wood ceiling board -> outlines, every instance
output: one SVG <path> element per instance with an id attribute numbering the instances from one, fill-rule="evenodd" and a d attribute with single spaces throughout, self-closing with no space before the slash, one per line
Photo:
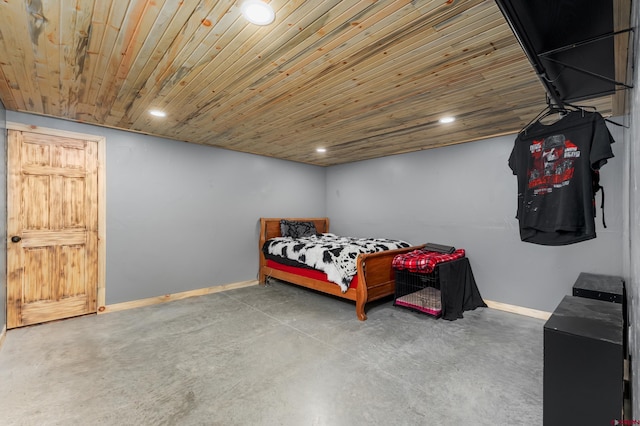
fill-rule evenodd
<path id="1" fill-rule="evenodd" d="M 237 2 L 228 0 L 126 0 L 61 0 L 10 0 L 0 3 L 0 98 L 7 109 L 28 112 L 323 166 L 339 164 L 475 140 L 519 130 L 545 106 L 544 89 L 494 1 L 474 0 L 395 0 L 269 1 L 276 11 L 276 22 L 263 28 L 247 23 L 240 15 Z M 611 96 L 594 101 L 604 115 L 612 113 Z M 436 123 L 444 113 L 459 116 L 454 126 L 444 127 Z M 150 108 L 162 108 L 169 116 L 161 120 L 147 114 Z M 319 145 L 329 149 L 325 154 L 314 152 Z M 616 57 L 626 54 L 624 47 L 616 48 Z"/>

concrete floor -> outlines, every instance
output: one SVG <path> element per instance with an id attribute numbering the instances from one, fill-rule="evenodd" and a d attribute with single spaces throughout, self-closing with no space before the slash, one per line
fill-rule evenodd
<path id="1" fill-rule="evenodd" d="M 486 308 L 464 313 L 464 318 L 453 322 L 437 320 L 393 306 L 390 301 L 373 304 L 368 310 L 369 319 L 364 323 L 356 320 L 354 304 L 276 281 L 265 287 L 255 286 L 110 314 L 77 318 L 9 331 L 0 353 L 0 425 L 433 425 L 542 425 L 543 321 Z"/>

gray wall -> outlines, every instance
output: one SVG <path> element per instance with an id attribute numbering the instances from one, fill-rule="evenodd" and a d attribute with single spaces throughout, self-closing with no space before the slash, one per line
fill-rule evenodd
<path id="1" fill-rule="evenodd" d="M 0 242 L 0 253 L 4 253 L 0 258 L 0 333 L 6 325 L 6 296 L 7 292 L 6 283 L 6 247 L 7 235 L 6 230 L 7 220 L 6 187 L 7 183 L 6 172 L 7 148 L 6 131 L 6 111 L 4 106 L 0 100 Z"/>
<path id="2" fill-rule="evenodd" d="M 324 216 L 325 169 L 307 165 L 110 129 L 8 111 L 7 121 L 106 136 L 107 267 L 106 298 L 108 304 L 134 300 L 166 294 L 255 279 L 257 275 L 259 216 Z"/>
<path id="3" fill-rule="evenodd" d="M 625 163 L 624 144 L 618 128 L 610 128 L 616 141 L 613 146 L 616 157 L 603 168 L 601 177 L 606 193 L 606 230 L 602 226 L 600 209 L 596 220 L 598 237 L 593 240 L 563 247 L 550 247 L 521 242 L 516 218 L 516 180 L 507 163 L 516 135 L 332 167 L 327 172 L 327 212 L 336 233 L 363 236 L 370 235 L 405 239 L 413 244 L 432 242 L 452 245 L 466 250 L 481 294 L 485 299 L 552 312 L 564 295 L 571 293 L 571 288 L 580 271 L 618 275 L 622 275 L 622 168 Z"/>
<path id="4" fill-rule="evenodd" d="M 258 221 L 259 216 L 330 216 L 333 232 L 356 236 L 377 236 L 401 238 L 416 244 L 429 241 L 455 245 L 467 250 L 481 293 L 487 299 L 551 312 L 563 295 L 567 294 L 580 271 L 621 275 L 623 270 L 622 225 L 622 170 L 625 155 L 624 142 L 617 128 L 612 128 L 616 158 L 602 169 L 602 179 L 607 195 L 606 213 L 608 228 L 604 230 L 597 219 L 598 239 L 564 247 L 544 247 L 520 242 L 515 218 L 516 182 L 506 163 L 514 140 L 512 136 L 327 168 L 316 167 L 38 116 L 7 111 L 7 120 L 72 131 L 102 135 L 107 138 L 107 304 L 116 303 L 256 278 Z"/>
<path id="5" fill-rule="evenodd" d="M 638 70 L 640 63 L 638 53 L 640 46 L 640 34 L 636 30 L 633 34 L 633 47 L 630 51 L 635 52 L 636 58 L 634 70 L 635 74 L 633 83 L 634 89 L 630 91 L 631 102 L 630 127 L 626 134 L 629 147 L 628 181 L 625 186 L 628 190 L 629 204 L 627 220 L 628 230 L 625 241 L 627 264 L 625 268 L 625 277 L 627 286 L 628 300 L 630 304 L 630 343 L 632 399 L 632 414 L 629 418 L 640 419 L 640 349 L 640 247 L 640 88 L 640 74 Z M 640 5 L 634 1 L 631 27 L 637 29 L 640 24 Z"/>

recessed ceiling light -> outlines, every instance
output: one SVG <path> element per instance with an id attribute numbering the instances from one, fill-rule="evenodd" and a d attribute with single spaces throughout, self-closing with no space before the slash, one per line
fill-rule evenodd
<path id="1" fill-rule="evenodd" d="M 166 117 L 166 113 L 164 111 L 156 110 L 150 110 L 149 113 L 154 116 L 159 117 Z"/>
<path id="2" fill-rule="evenodd" d="M 318 148 L 315 150 L 319 153 L 324 153 L 326 152 L 326 148 Z"/>
<path id="3" fill-rule="evenodd" d="M 454 121 L 455 121 L 455 117 L 448 116 L 440 119 L 439 122 L 443 124 L 450 123 Z"/>
<path id="4" fill-rule="evenodd" d="M 257 25 L 267 25 L 272 23 L 275 18 L 275 13 L 273 9 L 270 5 L 259 0 L 245 0 L 241 6 L 241 11 L 244 17 L 250 22 Z"/>

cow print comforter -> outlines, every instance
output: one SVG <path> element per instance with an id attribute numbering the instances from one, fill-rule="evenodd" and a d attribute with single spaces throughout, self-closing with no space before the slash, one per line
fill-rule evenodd
<path id="1" fill-rule="evenodd" d="M 370 253 L 407 247 L 411 245 L 404 241 L 378 238 L 370 239 L 337 236 L 329 233 L 295 239 L 287 237 L 278 237 L 268 240 L 263 247 L 263 253 L 281 257 L 301 263 L 325 273 L 329 281 L 338 284 L 343 292 L 347 291 L 353 277 L 357 273 L 356 260 L 358 255 L 362 253 Z"/>

